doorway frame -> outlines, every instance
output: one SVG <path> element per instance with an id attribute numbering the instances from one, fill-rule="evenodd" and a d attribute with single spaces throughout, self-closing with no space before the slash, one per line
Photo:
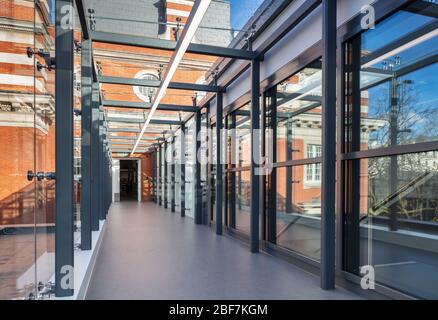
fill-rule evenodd
<path id="1" fill-rule="evenodd" d="M 142 184 L 141 177 L 142 179 L 141 172 L 141 159 L 139 158 L 128 158 L 124 157 L 126 158 L 113 158 L 113 161 L 119 161 L 119 168 L 120 166 L 120 161 L 136 161 L 137 163 L 137 175 L 138 183 L 137 190 L 138 188 L 137 195 L 137 202 L 142 202 L 141 196 L 142 192 Z M 117 182 L 119 185 L 120 187 L 120 168 L 118 174 Z M 114 200 L 114 191 L 112 195 L 112 196 Z M 120 199 L 119 202 L 121 202 Z"/>

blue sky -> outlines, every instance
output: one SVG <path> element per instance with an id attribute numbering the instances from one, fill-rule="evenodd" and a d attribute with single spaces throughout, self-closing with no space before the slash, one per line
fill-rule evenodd
<path id="1" fill-rule="evenodd" d="M 240 30 L 254 13 L 257 9 L 265 0 L 230 0 L 231 10 L 231 25 L 233 29 Z"/>
<path id="2" fill-rule="evenodd" d="M 54 23 L 55 19 L 55 15 L 54 0 L 50 0 L 49 3 L 50 10 L 50 14 L 51 22 Z"/>
<path id="3" fill-rule="evenodd" d="M 426 25 L 436 21 L 436 19 L 421 15 L 401 11 L 378 24 L 375 29 L 365 32 L 362 36 L 362 49 L 374 51 Z M 437 82 L 434 76 L 438 70 L 438 65 L 435 64 L 425 69 L 411 73 L 406 77 L 414 82 L 416 90 L 420 96 L 419 99 L 425 101 L 434 100 L 437 96 L 436 92 Z M 404 67 L 427 56 L 436 54 L 438 46 L 438 36 L 435 37 L 397 54 L 401 60 L 401 65 L 395 69 Z M 381 62 L 375 67 L 382 68 Z M 394 60 L 393 56 L 388 60 Z"/>

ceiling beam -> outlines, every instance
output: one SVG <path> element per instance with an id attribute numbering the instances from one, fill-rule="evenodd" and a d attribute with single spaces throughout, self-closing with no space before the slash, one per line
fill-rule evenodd
<path id="1" fill-rule="evenodd" d="M 82 0 L 75 0 L 76 7 L 77 13 L 79 17 L 80 25 L 81 25 L 82 35 L 83 39 L 88 40 L 90 36 L 89 29 L 90 31 L 90 29 L 88 25 L 88 21 L 86 17 L 85 11 Z"/>
<path id="2" fill-rule="evenodd" d="M 108 128 L 108 132 L 110 133 L 114 133 L 118 132 L 123 133 L 139 133 L 141 132 L 140 128 Z M 168 129 L 164 130 L 151 129 L 149 130 L 148 130 L 147 134 L 155 134 L 160 135 L 171 134 L 175 134 L 176 132 L 177 131 L 167 130 Z M 136 140 L 138 139 L 137 137 Z"/>
<path id="3" fill-rule="evenodd" d="M 111 44 L 132 46 L 170 51 L 174 51 L 177 45 L 176 41 L 167 40 L 130 35 L 119 34 L 99 31 L 91 31 L 91 37 L 93 41 Z M 189 53 L 199 54 L 212 56 L 248 60 L 252 60 L 255 56 L 254 52 L 246 50 L 224 47 L 201 44 L 191 43 L 186 52 Z"/>
<path id="4" fill-rule="evenodd" d="M 106 121 L 110 122 L 123 123 L 136 123 L 140 124 L 144 123 L 144 119 L 138 119 L 130 118 L 132 119 L 127 118 L 119 117 L 121 118 L 112 117 L 108 117 L 107 116 Z M 171 125 L 175 125 L 179 126 L 183 124 L 185 122 L 173 120 L 159 119 L 153 119 L 149 122 L 152 124 Z"/>
<path id="5" fill-rule="evenodd" d="M 122 101 L 116 100 L 103 100 L 103 106 L 106 107 L 130 108 L 135 109 L 143 109 L 147 110 L 151 109 L 151 103 L 141 102 Z M 194 106 L 182 105 L 164 104 L 160 104 L 156 110 L 167 111 L 189 112 L 191 113 L 196 112 L 200 109 Z"/>
<path id="6" fill-rule="evenodd" d="M 100 83 L 105 84 L 129 85 L 132 86 L 139 86 L 155 88 L 159 88 L 161 84 L 160 80 L 139 79 L 131 78 L 127 78 L 107 76 L 99 76 L 98 79 Z M 167 88 L 173 89 L 194 91 L 209 92 L 223 92 L 223 90 L 217 86 L 213 85 L 193 84 L 189 83 L 171 82 Z"/>
<path id="7" fill-rule="evenodd" d="M 109 136 L 109 139 L 112 140 L 137 140 L 137 137 L 135 136 Z M 144 138 L 140 141 L 146 142 L 147 141 L 153 142 L 151 141 L 157 141 L 157 138 L 151 138 L 143 137 Z"/>
<path id="8" fill-rule="evenodd" d="M 112 153 L 128 153 L 129 155 L 130 151 L 130 147 L 129 149 L 127 148 L 116 148 L 118 149 L 114 149 L 113 148 Z M 136 153 L 144 153 L 149 151 L 149 147 L 148 149 L 143 149 L 139 150 L 138 149 Z"/>
<path id="9" fill-rule="evenodd" d="M 117 145 L 126 146 L 126 145 L 131 146 L 133 145 L 133 141 L 111 141 L 111 145 L 113 146 Z M 141 146 L 145 147 L 143 146 L 148 146 L 152 145 L 152 142 L 148 142 L 150 143 L 142 143 L 138 146 L 142 147 Z"/>

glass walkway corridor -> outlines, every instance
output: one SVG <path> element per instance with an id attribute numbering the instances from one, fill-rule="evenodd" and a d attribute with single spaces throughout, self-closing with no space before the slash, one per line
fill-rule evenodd
<path id="1" fill-rule="evenodd" d="M 0 5 L 0 300 L 86 299 L 438 299 L 438 2 L 431 0 L 1 0 Z"/>
<path id="2" fill-rule="evenodd" d="M 111 209 L 99 256 L 94 267 L 95 271 L 89 285 L 87 299 L 162 299 L 191 300 L 202 299 L 274 299 L 318 299 L 361 299 L 357 295 L 340 288 L 334 291 L 320 290 L 318 277 L 295 267 L 280 259 L 263 254 L 252 255 L 246 245 L 231 238 L 218 236 L 207 227 L 197 225 L 152 203 L 142 203 L 130 202 L 115 204 Z M 125 230 L 130 230 L 131 236 L 127 237 Z"/>

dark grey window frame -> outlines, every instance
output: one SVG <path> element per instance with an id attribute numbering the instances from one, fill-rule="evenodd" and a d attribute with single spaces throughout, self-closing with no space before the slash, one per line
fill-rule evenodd
<path id="1" fill-rule="evenodd" d="M 357 275 L 346 271 L 347 267 L 345 258 L 347 254 L 351 254 L 352 250 L 347 248 L 345 241 L 347 237 L 345 225 L 345 208 L 346 194 L 344 183 L 350 177 L 346 175 L 347 165 L 350 162 L 350 170 L 358 170 L 358 162 L 363 159 L 385 156 L 400 155 L 410 153 L 415 153 L 431 151 L 436 151 L 438 147 L 438 141 L 427 142 L 410 145 L 403 145 L 369 150 L 348 152 L 345 148 L 345 129 L 344 125 L 345 115 L 345 93 L 346 89 L 345 85 L 346 63 L 346 44 L 353 41 L 366 31 L 361 28 L 361 16 L 359 14 L 348 22 L 338 28 L 337 41 L 337 63 L 338 67 L 336 72 L 337 84 L 337 141 L 343 143 L 337 143 L 336 155 L 338 160 L 336 164 L 337 168 L 337 173 L 336 180 L 344 182 L 337 184 L 336 189 L 336 239 L 341 239 L 336 242 L 336 266 L 337 282 L 348 288 L 355 288 L 355 285 L 360 285 L 361 278 Z M 379 0 L 374 5 L 376 17 L 376 24 L 402 9 L 410 3 L 415 2 L 415 0 L 403 0 L 391 1 Z M 371 297 L 382 295 L 388 297 L 396 299 L 411 299 L 411 296 L 378 283 L 376 283 L 374 293 Z M 360 114 L 356 114 L 356 118 L 360 118 Z M 359 187 L 353 185 L 352 189 Z"/>

